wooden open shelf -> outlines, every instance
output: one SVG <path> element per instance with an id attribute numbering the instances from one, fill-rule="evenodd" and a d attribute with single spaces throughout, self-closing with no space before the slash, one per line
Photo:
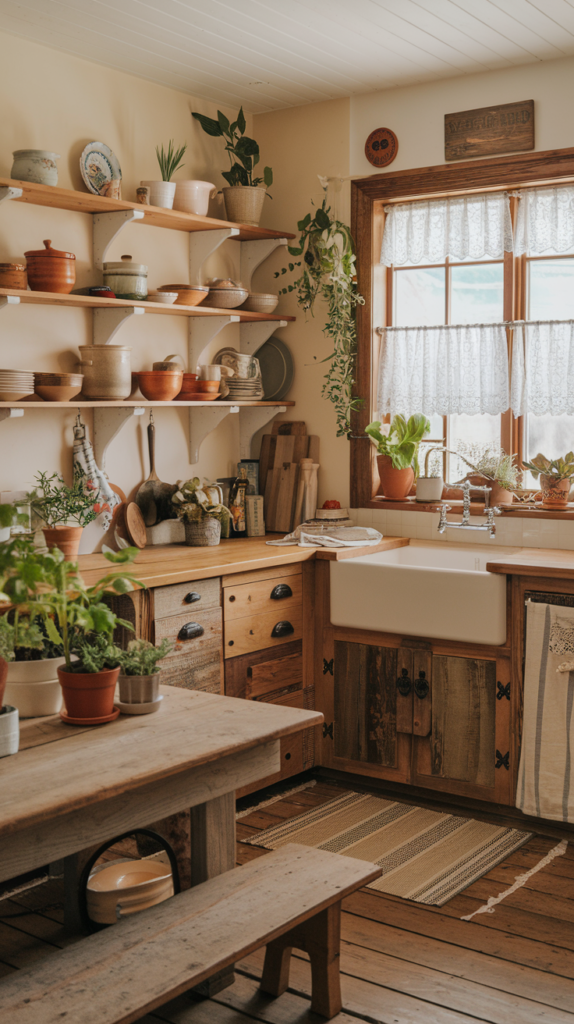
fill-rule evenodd
<path id="1" fill-rule="evenodd" d="M 0 401 L 0 409 L 30 409 L 34 410 L 40 408 L 48 409 L 61 408 L 79 409 L 83 408 L 102 409 L 106 408 L 185 407 L 204 408 L 204 409 L 224 407 L 265 407 L 294 406 L 296 402 L 287 400 L 275 401 L 238 401 L 216 400 L 212 402 L 198 401 L 150 401 L 143 399 L 132 399 L 109 401 L 101 401 L 71 400 L 67 402 L 46 401 L 38 397 L 33 399 L 27 399 L 16 402 L 6 402 Z"/>
<path id="2" fill-rule="evenodd" d="M 144 218 L 138 223 L 188 232 L 205 231 L 227 228 L 239 228 L 239 233 L 234 236 L 235 240 L 242 241 L 281 238 L 294 239 L 295 234 L 239 224 L 213 218 L 205 217 L 119 200 L 111 199 L 89 193 L 4 178 L 0 178 L 0 187 L 9 187 L 22 189 L 22 196 L 13 201 L 89 214 L 114 213 L 125 211 L 136 210 L 144 213 Z"/>

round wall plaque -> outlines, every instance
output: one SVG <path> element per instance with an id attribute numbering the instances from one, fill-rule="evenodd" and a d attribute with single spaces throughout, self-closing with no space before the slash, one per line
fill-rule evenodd
<path id="1" fill-rule="evenodd" d="M 394 160 L 398 151 L 398 138 L 392 130 L 385 128 L 380 128 L 373 131 L 368 137 L 365 144 L 365 154 L 370 163 L 378 168 L 386 166 Z"/>

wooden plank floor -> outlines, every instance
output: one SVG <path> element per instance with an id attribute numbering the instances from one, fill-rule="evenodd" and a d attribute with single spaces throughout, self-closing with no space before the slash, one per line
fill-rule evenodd
<path id="1" fill-rule="evenodd" d="M 335 1018 L 335 1024 L 356 1024 L 357 1020 L 386 1024 L 468 1024 L 478 1021 L 494 1024 L 574 1024 L 574 845 L 494 909 L 467 922 L 460 920 L 513 883 L 515 876 L 531 869 L 558 841 L 536 836 L 522 848 L 441 908 L 429 907 L 364 889 L 345 901 L 341 963 L 344 1011 Z M 248 1024 L 254 1020 L 271 1024 L 319 1024 L 321 1018 L 309 1012 L 310 970 L 304 954 L 295 954 L 291 965 L 291 989 L 276 1001 L 257 992 L 263 957 L 262 951 L 239 963 L 235 984 L 212 1000 L 195 1001 L 185 996 L 144 1017 L 138 1024 Z M 0 976 L 6 975 L 73 941 L 62 930 L 61 882 L 51 881 L 0 902 Z M 321 783 L 252 812 L 238 821 L 238 840 L 316 805 L 345 790 L 330 783 Z M 239 864 L 267 852 L 237 843 Z"/>

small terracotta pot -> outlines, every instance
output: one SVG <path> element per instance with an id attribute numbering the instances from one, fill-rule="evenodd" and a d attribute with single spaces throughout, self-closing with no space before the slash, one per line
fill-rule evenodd
<path id="1" fill-rule="evenodd" d="M 0 263 L 0 288 L 26 290 L 27 286 L 27 281 L 26 268 L 24 264 L 12 263 Z"/>
<path id="2" fill-rule="evenodd" d="M 63 693 L 63 699 L 67 714 L 70 718 L 91 720 L 103 718 L 112 714 L 114 710 L 114 696 L 116 683 L 120 672 L 119 666 L 115 668 L 95 673 L 72 672 L 62 668 L 58 668 L 58 677 Z"/>
<path id="3" fill-rule="evenodd" d="M 72 291 L 76 280 L 75 255 L 64 251 L 56 250 L 51 247 L 51 240 L 44 240 L 45 250 L 30 251 L 24 252 L 27 262 L 27 278 L 31 290 L 68 294 Z"/>
<path id="4" fill-rule="evenodd" d="M 497 481 L 492 481 L 491 485 L 490 504 L 491 507 L 499 505 L 501 503 L 508 504 L 514 502 L 515 493 L 507 489 Z"/>
<path id="5" fill-rule="evenodd" d="M 83 527 L 79 526 L 56 526 L 51 528 L 43 528 L 42 531 L 48 548 L 56 547 L 63 553 L 67 561 L 74 561 L 77 559 Z"/>
<path id="6" fill-rule="evenodd" d="M 377 455 L 377 462 L 380 479 L 380 484 L 378 493 L 395 500 L 404 500 L 409 494 L 413 485 L 414 479 L 414 471 L 412 467 L 408 467 L 405 469 L 397 469 L 393 467 L 391 457 L 384 455 Z"/>
<path id="7" fill-rule="evenodd" d="M 4 707 L 3 706 L 4 696 L 8 672 L 8 663 L 2 658 L 0 658 L 0 708 Z"/>
<path id="8" fill-rule="evenodd" d="M 570 489 L 572 483 L 571 479 L 560 480 L 551 475 L 545 475 L 541 474 L 540 479 L 542 498 L 542 507 L 548 509 L 562 509 L 567 508 Z"/>

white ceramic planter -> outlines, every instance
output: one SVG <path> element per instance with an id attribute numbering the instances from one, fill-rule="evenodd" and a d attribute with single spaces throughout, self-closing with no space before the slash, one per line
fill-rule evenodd
<path id="1" fill-rule="evenodd" d="M 440 501 L 444 485 L 442 478 L 438 477 L 419 477 L 416 482 L 416 502 L 427 502 Z"/>
<path id="2" fill-rule="evenodd" d="M 11 755 L 17 753 L 19 746 L 19 720 L 18 709 L 5 703 L 0 714 L 0 757 Z"/>
<path id="3" fill-rule="evenodd" d="M 210 195 L 216 187 L 213 183 L 197 180 L 185 180 L 176 182 L 175 198 L 173 204 L 173 209 L 201 216 L 206 216 L 208 211 Z"/>
<path id="4" fill-rule="evenodd" d="M 11 534 L 11 527 L 6 527 L 4 528 L 0 528 L 0 543 L 4 542 L 9 541 Z"/>
<path id="5" fill-rule="evenodd" d="M 14 161 L 11 171 L 11 179 L 32 182 L 56 187 L 58 180 L 58 172 L 56 161 L 60 158 L 59 154 L 50 151 L 27 149 L 13 152 Z"/>
<path id="6" fill-rule="evenodd" d="M 60 711 L 62 704 L 62 693 L 57 674 L 57 668 L 65 663 L 64 657 L 59 657 L 35 661 L 9 662 L 5 696 L 6 703 L 18 707 L 20 718 L 30 718 L 56 714 Z"/>
<path id="7" fill-rule="evenodd" d="M 140 185 L 144 187 L 148 187 L 150 191 L 149 196 L 149 204 L 153 206 L 169 209 L 173 208 L 174 199 L 176 190 L 176 182 L 154 181 L 145 180 L 147 181 L 141 181 Z"/>

